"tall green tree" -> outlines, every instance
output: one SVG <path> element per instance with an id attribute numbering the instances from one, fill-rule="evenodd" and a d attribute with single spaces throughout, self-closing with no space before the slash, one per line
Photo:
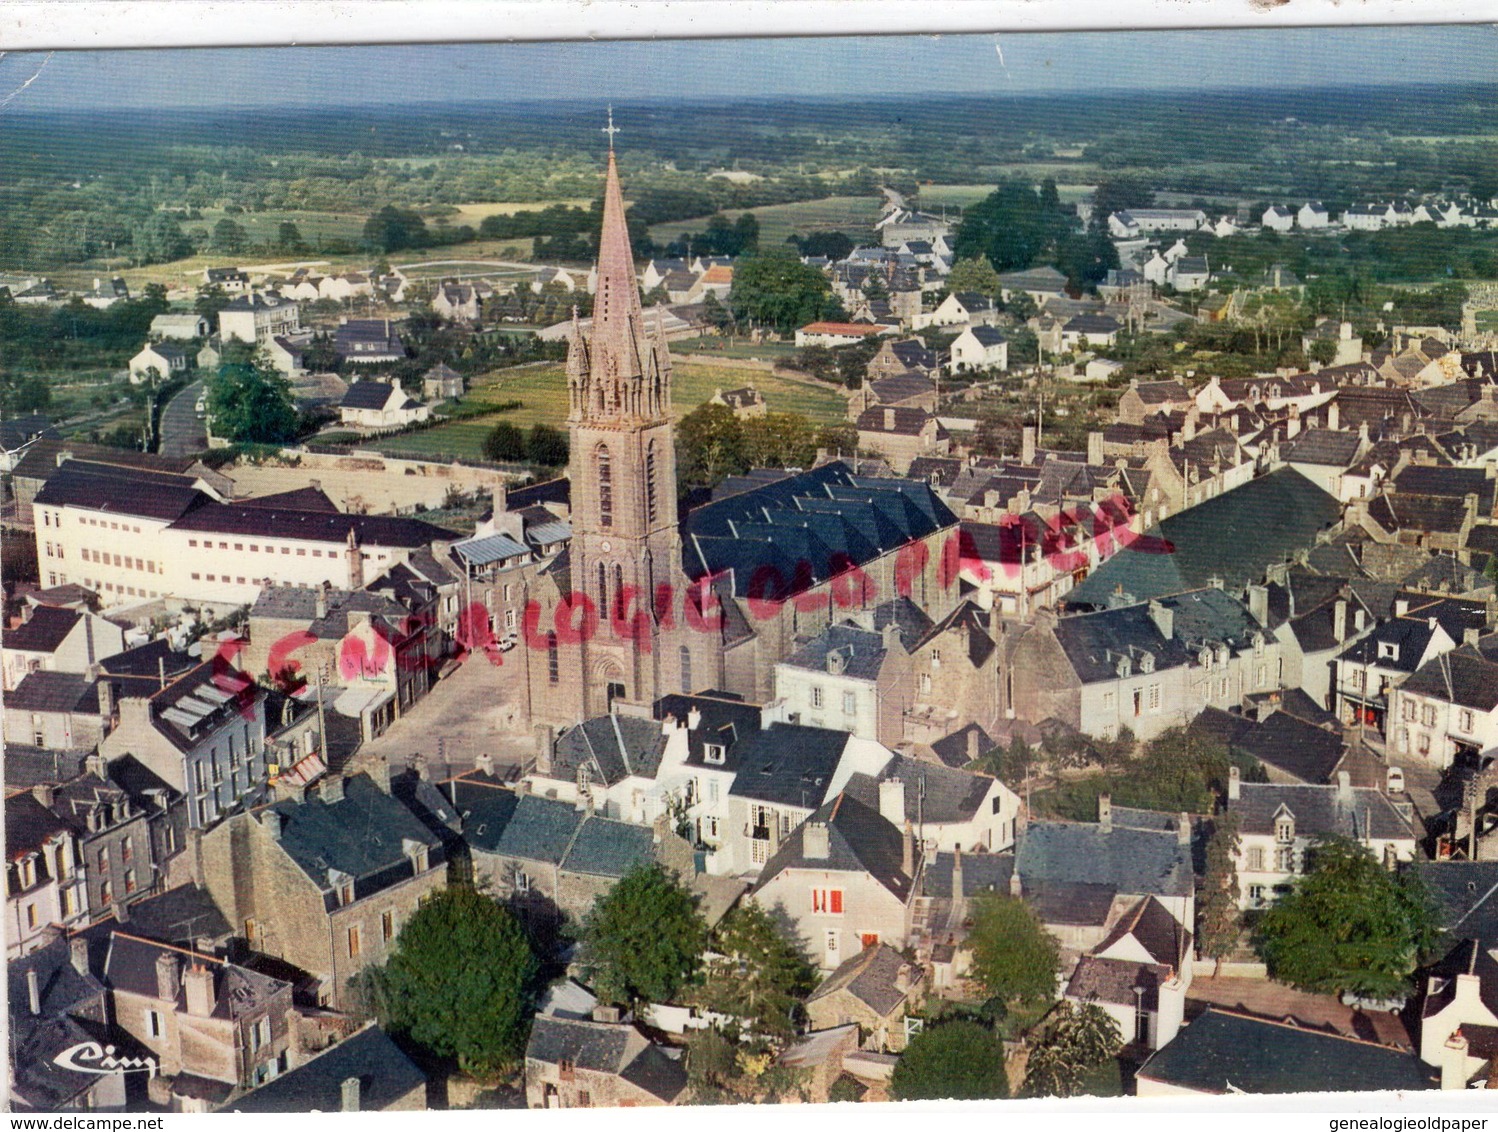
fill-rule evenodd
<path id="1" fill-rule="evenodd" d="M 463 1071 L 486 1076 L 513 1065 L 524 1052 L 538 967 L 521 924 L 512 911 L 471 887 L 454 885 L 436 893 L 417 909 L 400 931 L 393 952 L 379 980 L 391 1028 L 439 1056 L 455 1057 Z"/>
<path id="2" fill-rule="evenodd" d="M 817 445 L 816 431 L 804 414 L 772 412 L 760 417 L 748 419 L 740 423 L 745 457 L 749 467 L 788 467 L 805 468 L 810 466 L 815 457 Z"/>
<path id="3" fill-rule="evenodd" d="M 1025 1091 L 1028 1095 L 1066 1097 L 1078 1095 L 1088 1074 L 1117 1056 L 1124 1045 L 1116 1021 L 1100 1007 L 1091 1003 L 1078 1006 L 1063 999 L 1031 1036 L 1032 1050 L 1026 1068 Z"/>
<path id="4" fill-rule="evenodd" d="M 798 327 L 825 317 L 834 302 L 829 281 L 818 268 L 803 264 L 795 257 L 782 250 L 764 250 L 753 256 L 743 258 L 736 264 L 730 304 L 738 317 L 787 333 Z"/>
<path id="5" fill-rule="evenodd" d="M 1374 997 L 1395 997 L 1409 990 L 1409 977 L 1435 937 L 1435 921 L 1431 904 L 1414 873 L 1397 874 L 1386 868 L 1367 848 L 1343 837 L 1316 842 L 1310 849 L 1310 870 L 1265 914 L 1260 924 L 1259 947 L 1273 977 L 1302 989 L 1325 993 L 1347 992 Z"/>
<path id="6" fill-rule="evenodd" d="M 207 380 L 208 410 L 214 434 L 236 442 L 276 444 L 291 440 L 296 436 L 297 414 L 289 382 L 263 355 L 251 354 L 247 346 L 238 343 L 226 346 L 225 356 L 216 374 Z"/>
<path id="7" fill-rule="evenodd" d="M 714 932 L 710 949 L 715 955 L 707 962 L 703 984 L 693 992 L 693 1001 L 706 1009 L 747 1020 L 753 1032 L 783 1040 L 795 1034 L 803 999 L 816 987 L 816 973 L 799 943 L 758 904 L 739 904 Z"/>
<path id="8" fill-rule="evenodd" d="M 217 222 L 212 231 L 212 246 L 214 250 L 234 255 L 243 251 L 247 245 L 248 239 L 246 230 L 236 222 L 225 217 Z"/>
<path id="9" fill-rule="evenodd" d="M 697 973 L 709 934 L 691 893 L 658 863 L 636 867 L 595 903 L 584 921 L 580 964 L 601 1000 L 620 1004 L 671 1002 Z"/>
<path id="10" fill-rule="evenodd" d="M 408 248 L 419 248 L 427 245 L 431 240 L 424 220 L 417 211 L 386 205 L 368 219 L 363 230 L 363 243 L 371 250 L 387 253 Z"/>
<path id="11" fill-rule="evenodd" d="M 683 485 L 713 486 L 729 475 L 740 474 L 748 468 L 743 426 L 727 406 L 705 403 L 681 419 L 676 429 L 678 474 Z"/>
<path id="12" fill-rule="evenodd" d="M 569 446 L 566 434 L 556 427 L 542 423 L 532 425 L 526 437 L 526 458 L 532 463 L 545 467 L 561 467 L 567 463 L 569 456 Z"/>
<path id="13" fill-rule="evenodd" d="M 493 428 L 484 441 L 484 453 L 489 459 L 499 461 L 520 461 L 526 459 L 528 451 L 526 437 L 523 431 L 513 422 L 502 421 Z"/>
<path id="14" fill-rule="evenodd" d="M 890 1093 L 896 1100 L 999 1099 L 1009 1096 L 1002 1042 L 993 1032 L 975 1021 L 955 1020 L 931 1026 L 912 1038 L 896 1064 L 891 1080 Z"/>
<path id="15" fill-rule="evenodd" d="M 1057 941 L 1045 928 L 1028 905 L 1018 898 L 996 894 L 984 894 L 975 900 L 972 913 L 972 926 L 967 943 L 972 953 L 971 974 L 990 998 L 998 999 L 1008 1007 L 1036 1008 L 1054 1000 L 1057 992 L 1056 976 L 1060 958 Z"/>
<path id="16" fill-rule="evenodd" d="M 975 292 L 992 297 L 998 294 L 1000 287 L 999 275 L 985 257 L 974 256 L 958 260 L 953 266 L 945 282 L 948 290 L 954 292 Z"/>
<path id="17" fill-rule="evenodd" d="M 1235 864 L 1240 838 L 1238 813 L 1227 811 L 1216 818 L 1212 834 L 1207 844 L 1204 874 L 1196 903 L 1198 948 L 1204 956 L 1214 959 L 1219 970 L 1223 959 L 1232 953 L 1240 937 L 1242 922 L 1239 906 L 1241 891 Z"/>

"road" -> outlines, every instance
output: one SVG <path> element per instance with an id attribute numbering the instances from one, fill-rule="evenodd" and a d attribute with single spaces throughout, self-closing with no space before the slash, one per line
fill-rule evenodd
<path id="1" fill-rule="evenodd" d="M 159 453 L 164 456 L 179 457 L 195 455 L 207 449 L 207 432 L 204 420 L 196 411 L 197 402 L 204 392 L 204 382 L 198 381 L 187 386 L 170 401 L 161 413 Z"/>

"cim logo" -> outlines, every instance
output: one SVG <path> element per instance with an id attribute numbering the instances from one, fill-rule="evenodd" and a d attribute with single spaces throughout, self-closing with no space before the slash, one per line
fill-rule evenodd
<path id="1" fill-rule="evenodd" d="M 155 1078 L 159 1063 L 152 1057 L 147 1056 L 138 1058 L 117 1056 L 115 1045 L 100 1046 L 98 1042 L 84 1042 L 62 1051 L 53 1058 L 54 1064 L 69 1070 L 99 1075 L 109 1075 L 133 1072 L 146 1072 Z"/>

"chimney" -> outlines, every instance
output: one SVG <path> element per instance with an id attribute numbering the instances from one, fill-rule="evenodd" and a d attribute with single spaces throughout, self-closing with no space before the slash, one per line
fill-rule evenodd
<path id="1" fill-rule="evenodd" d="M 1328 430 L 1337 431 L 1340 427 L 1340 410 L 1337 402 L 1334 398 L 1328 405 L 1327 412 L 1327 426 Z"/>
<path id="2" fill-rule="evenodd" d="M 955 902 L 962 900 L 964 895 L 964 878 L 963 857 L 960 845 L 954 848 L 951 885 L 952 898 Z"/>
<path id="3" fill-rule="evenodd" d="M 1247 587 L 1247 603 L 1250 614 L 1260 626 L 1267 627 L 1269 618 L 1268 603 L 1269 596 L 1267 586 L 1252 584 Z"/>
<path id="4" fill-rule="evenodd" d="M 1335 642 L 1340 643 L 1344 641 L 1346 637 L 1348 601 L 1339 597 L 1334 603 L 1333 610 L 1333 637 Z"/>
<path id="5" fill-rule="evenodd" d="M 27 969 L 26 976 L 30 1011 L 33 1016 L 41 1014 L 39 978 L 37 971 L 34 966 Z"/>
<path id="6" fill-rule="evenodd" d="M 326 618 L 328 611 L 327 593 L 328 587 L 324 584 L 314 588 L 314 619 L 319 620 Z"/>
<path id="7" fill-rule="evenodd" d="M 902 833 L 902 871 L 905 876 L 910 877 L 914 876 L 914 838 L 911 824 L 907 821 L 904 825 Z"/>
<path id="8" fill-rule="evenodd" d="M 1364 630 L 1366 622 L 1366 612 L 1361 606 L 1353 611 L 1353 626 L 1355 631 L 1360 633 Z"/>
<path id="9" fill-rule="evenodd" d="M 1442 1090 L 1457 1090 L 1466 1088 L 1468 1074 L 1469 1043 L 1458 1027 L 1445 1042 L 1441 1057 L 1440 1086 Z"/>
<path id="10" fill-rule="evenodd" d="M 1106 832 L 1112 832 L 1113 826 L 1111 800 L 1111 794 L 1099 794 L 1097 801 L 1098 809 L 1098 823 L 1101 829 Z"/>
<path id="11" fill-rule="evenodd" d="M 893 431 L 896 426 L 896 412 L 894 408 L 886 408 L 884 411 L 884 428 L 889 431 Z"/>
<path id="12" fill-rule="evenodd" d="M 180 960 L 176 952 L 164 951 L 157 956 L 155 967 L 157 998 L 163 1001 L 175 1003 L 179 992 Z"/>
<path id="13" fill-rule="evenodd" d="M 100 719 L 103 725 L 104 734 L 108 734 L 112 727 L 115 711 L 114 690 L 112 682 L 107 678 L 102 678 L 97 681 L 97 689 Z"/>
<path id="14" fill-rule="evenodd" d="M 622 1018 L 620 1006 L 610 1004 L 598 1003 L 592 1008 L 591 1019 L 595 1022 L 613 1024 L 619 1024 Z"/>
<path id="15" fill-rule="evenodd" d="M 1398 598 L 1395 602 L 1395 616 L 1402 617 L 1408 613 L 1410 603 L 1407 598 Z"/>
<path id="16" fill-rule="evenodd" d="M 1148 605 L 1148 615 L 1164 639 L 1169 640 L 1173 639 L 1174 621 L 1174 610 L 1160 602 L 1152 599 Z"/>
<path id="17" fill-rule="evenodd" d="M 1463 639 L 1462 644 L 1468 646 L 1476 646 L 1482 636 L 1482 628 L 1474 627 L 1469 626 L 1463 629 Z"/>
<path id="18" fill-rule="evenodd" d="M 214 1007 L 214 973 L 209 967 L 195 963 L 185 974 L 186 1006 L 188 1014 L 198 1017 L 210 1017 Z"/>
<path id="19" fill-rule="evenodd" d="M 1021 454 L 1021 462 L 1026 465 L 1032 464 L 1036 456 L 1036 428 L 1032 426 L 1023 426 L 1022 431 Z"/>
<path id="20" fill-rule="evenodd" d="M 342 774 L 330 774 L 323 779 L 320 797 L 324 803 L 330 805 L 342 802 L 345 796 L 345 781 Z"/>
<path id="21" fill-rule="evenodd" d="M 1241 773 L 1238 766 L 1234 765 L 1229 767 L 1228 792 L 1228 797 L 1229 801 L 1235 801 L 1239 799 L 1241 794 Z"/>
<path id="22" fill-rule="evenodd" d="M 279 841 L 282 834 L 284 817 L 280 812 L 273 809 L 265 809 L 261 815 L 261 824 L 272 840 Z"/>
<path id="23" fill-rule="evenodd" d="M 340 1106 L 342 1111 L 348 1113 L 356 1113 L 360 1111 L 361 1082 L 359 1077 L 352 1076 L 342 1080 Z"/>
<path id="24" fill-rule="evenodd" d="M 420 753 L 412 753 L 407 760 L 407 766 L 410 771 L 414 772 L 420 781 L 430 781 L 430 770 L 426 756 Z"/>
<path id="25" fill-rule="evenodd" d="M 699 728 L 701 721 L 701 712 L 697 707 L 693 706 L 689 711 L 687 715 L 687 727 L 689 731 L 694 731 Z"/>
<path id="26" fill-rule="evenodd" d="M 898 825 L 904 822 L 906 816 L 905 807 L 905 786 L 902 779 L 896 777 L 879 782 L 879 813 L 889 822 Z"/>
<path id="27" fill-rule="evenodd" d="M 365 771 L 376 788 L 388 795 L 390 791 L 390 767 L 388 755 L 382 754 L 375 754 L 370 757 L 365 767 Z"/>
<path id="28" fill-rule="evenodd" d="M 1018 899 L 1022 897 L 1023 893 L 1022 881 L 1016 867 L 1012 864 L 1012 868 L 1011 875 L 1009 879 L 1009 895 L 1013 898 Z"/>
<path id="29" fill-rule="evenodd" d="M 484 774 L 492 777 L 494 773 L 494 764 L 492 755 L 489 751 L 484 751 L 477 756 L 475 760 L 475 768 Z"/>
<path id="30" fill-rule="evenodd" d="M 88 947 L 87 940 L 80 936 L 74 936 L 70 941 L 70 962 L 76 972 L 84 977 L 89 975 Z"/>
<path id="31" fill-rule="evenodd" d="M 1337 795 L 1339 803 L 1349 804 L 1353 797 L 1349 771 L 1339 770 L 1337 774 Z"/>
<path id="32" fill-rule="evenodd" d="M 830 840 L 828 827 L 825 823 L 808 821 L 804 827 L 802 836 L 804 857 L 809 860 L 827 860 L 830 855 Z"/>
<path id="33" fill-rule="evenodd" d="M 979 729 L 974 724 L 969 730 L 966 739 L 967 758 L 969 763 L 977 761 L 981 754 L 980 748 Z"/>
<path id="34" fill-rule="evenodd" d="M 1189 813 L 1181 811 L 1178 818 L 1177 840 L 1179 846 L 1190 846 L 1192 838 L 1192 827 Z"/>
<path id="35" fill-rule="evenodd" d="M 1092 466 L 1100 466 L 1104 463 L 1103 442 L 1103 433 L 1099 431 L 1089 431 L 1087 438 L 1087 463 Z"/>

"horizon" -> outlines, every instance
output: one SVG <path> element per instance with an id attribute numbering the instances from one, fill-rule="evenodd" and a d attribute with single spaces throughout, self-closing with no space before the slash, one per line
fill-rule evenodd
<path id="1" fill-rule="evenodd" d="M 218 111 L 227 109 L 405 107 L 490 104 L 586 104 L 602 100 L 630 104 L 911 98 L 1115 94 L 1197 94 L 1468 85 L 1498 83 L 1498 28 L 1487 24 L 1458 25 L 970 34 L 517 43 L 228 48 L 145 48 L 0 54 L 0 76 L 13 92 L 0 109 L 5 114 L 68 110 Z M 1430 83 L 1428 69 L 1409 67 L 1412 58 L 1439 58 L 1444 79 Z"/>

